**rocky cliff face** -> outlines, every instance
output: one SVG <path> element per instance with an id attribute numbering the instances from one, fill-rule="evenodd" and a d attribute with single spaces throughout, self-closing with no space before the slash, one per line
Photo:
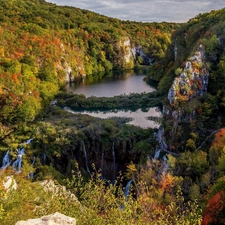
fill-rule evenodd
<path id="1" fill-rule="evenodd" d="M 203 96 L 207 91 L 209 79 L 209 73 L 206 67 L 204 46 L 200 45 L 194 55 L 188 58 L 183 69 L 181 68 L 176 70 L 177 77 L 174 79 L 173 83 L 168 92 L 167 101 L 163 108 L 164 122 L 165 120 L 167 125 L 166 140 L 169 146 L 174 146 L 174 143 L 178 143 L 182 140 L 181 136 L 184 137 L 182 133 L 184 129 L 183 125 L 189 123 L 192 119 L 196 118 L 197 111 L 196 110 L 201 103 L 199 97 Z"/>
<path id="2" fill-rule="evenodd" d="M 131 42 L 129 38 L 127 37 L 122 37 L 120 40 L 116 41 L 114 48 L 115 48 L 115 52 L 117 53 L 116 60 L 114 60 L 114 66 L 118 67 L 119 68 L 130 69 L 134 67 L 134 60 L 131 48 Z"/>
<path id="3" fill-rule="evenodd" d="M 123 37 L 117 42 L 115 47 L 117 50 L 118 56 L 117 54 L 118 60 L 118 65 L 126 69 L 131 69 L 133 68 L 138 56 L 139 56 L 142 58 L 143 62 L 143 64 L 147 65 L 151 65 L 154 59 L 149 58 L 144 52 L 142 48 L 143 47 L 138 46 L 132 47 L 132 44 L 130 39 L 128 38 L 130 37 Z M 120 65 L 121 64 L 123 65 Z"/>
<path id="4" fill-rule="evenodd" d="M 194 55 L 194 56 L 190 57 L 186 63 L 184 70 L 180 73 L 178 77 L 176 77 L 168 93 L 168 99 L 171 106 L 175 105 L 178 106 L 194 98 L 201 96 L 207 91 L 208 83 L 209 72 L 207 70 L 205 65 L 204 48 L 201 44 Z"/>
<path id="5" fill-rule="evenodd" d="M 174 120 L 176 122 L 189 122 L 189 120 L 195 116 L 195 110 L 197 102 L 198 101 L 194 102 L 198 97 L 203 96 L 204 93 L 207 92 L 209 73 L 206 67 L 205 62 L 204 46 L 200 45 L 194 55 L 192 56 L 186 61 L 184 69 L 177 69 L 181 71 L 175 79 L 173 83 L 169 90 L 168 95 L 168 101 L 169 103 L 164 106 L 164 116 Z"/>
<path id="6" fill-rule="evenodd" d="M 138 56 L 140 56 L 143 60 L 144 64 L 149 65 L 151 65 L 152 64 L 154 60 L 153 58 L 149 58 L 143 51 L 142 47 L 138 46 L 134 47 L 131 49 L 131 51 L 135 62 Z"/>

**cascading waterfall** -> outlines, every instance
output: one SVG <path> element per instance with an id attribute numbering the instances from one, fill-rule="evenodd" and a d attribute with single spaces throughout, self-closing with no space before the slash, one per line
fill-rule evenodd
<path id="1" fill-rule="evenodd" d="M 113 141 L 112 148 L 112 154 L 113 164 L 112 164 L 113 178 L 112 180 L 114 183 L 115 179 L 116 173 L 115 175 L 116 171 L 115 158 L 115 149 L 114 148 L 115 144 Z"/>
<path id="2" fill-rule="evenodd" d="M 26 144 L 30 144 L 33 139 L 34 138 L 30 138 L 30 139 L 26 141 Z"/>
<path id="3" fill-rule="evenodd" d="M 130 188 L 132 181 L 131 179 L 127 184 L 126 184 L 124 192 L 125 197 L 126 201 L 128 197 L 129 196 Z"/>
<path id="4" fill-rule="evenodd" d="M 12 165 L 13 169 L 17 172 L 15 173 L 20 173 L 21 171 L 22 161 L 22 157 L 25 153 L 24 152 L 24 148 L 20 149 L 18 149 L 18 153 L 17 158 L 13 163 Z"/>
<path id="5" fill-rule="evenodd" d="M 43 161 L 45 165 L 46 162 L 46 153 L 44 151 L 43 156 Z"/>
<path id="6" fill-rule="evenodd" d="M 177 50 L 178 52 L 177 44 L 175 42 L 174 51 L 174 55 L 175 61 L 176 61 L 178 53 Z"/>
<path id="7" fill-rule="evenodd" d="M 16 160 L 12 163 L 13 170 L 17 172 L 15 173 L 19 173 L 21 172 L 22 162 L 22 157 L 25 153 L 25 151 L 23 147 L 22 149 L 18 149 L 17 152 L 17 156 Z M 3 158 L 2 163 L 2 167 L 0 169 L 6 169 L 11 163 L 9 157 L 9 150 L 8 150 Z M 22 144 L 30 144 L 33 139 L 34 138 L 32 138 L 28 139 L 25 143 Z M 32 164 L 34 164 L 35 160 L 35 158 L 33 162 Z"/>
<path id="8" fill-rule="evenodd" d="M 126 202 L 128 199 L 128 198 L 130 190 L 130 185 L 131 187 L 132 180 L 131 180 L 126 184 L 124 192 L 125 200 Z M 120 205 L 120 210 L 124 210 L 125 207 L 123 203 Z"/>
<path id="9" fill-rule="evenodd" d="M 158 159 L 161 152 L 161 149 L 160 149 L 156 151 L 154 156 L 154 160 Z"/>
<path id="10" fill-rule="evenodd" d="M 165 154 L 163 157 L 164 163 L 163 172 L 166 173 L 167 173 L 167 171 L 169 167 L 169 163 L 167 161 L 167 157 Z"/>
<path id="11" fill-rule="evenodd" d="M 0 169 L 6 169 L 10 164 L 9 154 L 9 150 L 8 150 L 3 158 L 2 163 L 2 167 Z"/>
<path id="12" fill-rule="evenodd" d="M 87 155 L 85 145 L 83 139 L 82 142 L 83 148 L 85 160 L 86 169 L 89 174 L 90 176 L 91 174 L 88 166 L 88 162 Z"/>

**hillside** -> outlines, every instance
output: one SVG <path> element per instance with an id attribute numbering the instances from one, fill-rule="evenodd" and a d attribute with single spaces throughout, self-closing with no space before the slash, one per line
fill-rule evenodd
<path id="1" fill-rule="evenodd" d="M 0 69 L 1 73 L 0 82 L 0 92 L 1 96 L 0 107 L 1 122 L 3 129 L 1 136 L 3 138 L 13 130 L 16 124 L 32 121 L 42 110 L 44 106 L 51 101 L 62 85 L 71 80 L 76 80 L 88 75 L 92 75 L 96 73 L 104 73 L 113 69 L 125 69 L 132 68 L 136 65 L 149 63 L 153 60 L 158 60 L 163 57 L 170 43 L 171 33 L 174 28 L 179 25 L 174 24 L 160 23 L 162 24 L 152 23 L 145 24 L 132 22 L 123 22 L 116 19 L 109 18 L 84 10 L 77 9 L 72 7 L 61 7 L 42 1 L 33 1 L 29 0 L 17 1 L 8 1 L 0 0 L 0 7 L 1 14 L 0 19 L 0 52 L 1 62 Z"/>
<path id="2" fill-rule="evenodd" d="M 188 138 L 188 134 L 192 132 L 196 133 L 198 137 L 196 145 L 199 145 L 209 133 L 222 127 L 225 122 L 224 115 L 224 100 L 225 96 L 224 89 L 225 83 L 224 56 L 225 52 L 224 48 L 225 42 L 223 29 L 225 25 L 224 23 L 225 9 L 217 10 L 209 13 L 201 14 L 190 20 L 174 33 L 172 39 L 172 44 L 166 56 L 162 62 L 153 65 L 149 75 L 159 80 L 160 80 L 158 87 L 159 91 L 167 96 L 165 102 L 171 111 L 176 110 L 187 117 L 189 115 L 195 111 L 196 116 L 192 118 L 193 126 L 188 128 L 189 124 L 178 126 L 179 133 L 170 133 L 171 127 L 174 122 L 171 117 L 171 124 L 167 123 L 168 136 L 168 140 L 170 140 L 172 145 L 176 145 L 176 143 L 181 143 L 178 137 L 182 138 L 184 143 L 185 138 Z M 171 94 L 171 88 L 173 81 L 183 74 L 182 71 L 187 69 L 187 62 L 190 62 L 191 69 L 190 67 L 189 73 L 198 74 L 204 74 L 203 70 L 207 71 L 207 80 L 191 80 L 192 84 L 188 85 L 182 87 L 178 85 L 173 85 L 173 88 L 177 90 L 176 102 L 172 103 L 168 93 L 170 88 L 170 96 Z M 190 97 L 195 93 L 194 88 L 198 91 L 204 88 L 208 91 L 197 98 Z M 202 46 L 203 61 L 199 61 L 193 60 L 198 58 L 199 50 L 199 46 Z M 180 150 L 177 145 L 176 150 L 181 151 L 185 149 L 182 145 Z M 203 87 L 205 82 L 207 87 Z M 170 135 L 174 136 L 175 140 Z M 155 72 L 157 68 L 157 74 Z M 190 99 L 188 101 L 184 99 Z"/>
<path id="3" fill-rule="evenodd" d="M 200 224 L 204 225 L 224 224 L 225 159 L 224 155 L 225 135 L 225 91 L 225 9 L 199 15 L 184 24 L 164 23 L 142 23 L 118 20 L 73 7 L 59 6 L 40 0 L 0 0 L 0 157 L 1 163 L 0 176 L 3 183 L 0 183 L 0 224 L 14 224 L 18 220 L 38 217 L 58 211 L 77 219 L 77 224 Z M 152 93 L 134 94 L 112 98 L 92 98 L 64 93 L 63 88 L 66 82 L 74 82 L 87 76 L 103 75 L 115 70 L 137 69 L 142 65 L 148 65 L 148 78 L 158 81 L 157 91 Z M 148 129 L 127 125 L 125 118 L 100 120 L 86 115 L 74 115 L 60 108 L 65 105 L 74 105 L 81 108 L 91 108 L 96 107 L 117 108 L 119 104 L 125 108 L 133 107 L 138 108 L 162 104 L 164 116 L 159 130 Z M 13 182 L 11 188 L 5 184 L 9 181 Z M 57 97 L 57 105 L 51 101 Z"/>

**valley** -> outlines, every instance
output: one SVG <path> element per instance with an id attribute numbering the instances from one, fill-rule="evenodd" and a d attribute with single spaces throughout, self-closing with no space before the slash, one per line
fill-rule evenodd
<path id="1" fill-rule="evenodd" d="M 4 225 L 14 224 L 18 221 L 39 217 L 57 212 L 76 218 L 78 224 L 164 224 L 196 224 L 205 225 L 224 224 L 225 162 L 224 152 L 225 140 L 225 33 L 225 9 L 218 10 L 198 15 L 185 23 L 145 23 L 119 20 L 100 15 L 86 10 L 65 6 L 58 6 L 42 0 L 0 0 L 0 179 L 0 223 Z"/>

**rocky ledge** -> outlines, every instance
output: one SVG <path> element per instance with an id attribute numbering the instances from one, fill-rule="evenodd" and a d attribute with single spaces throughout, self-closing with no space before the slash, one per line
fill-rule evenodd
<path id="1" fill-rule="evenodd" d="M 50 215 L 44 216 L 40 218 L 34 219 L 30 219 L 26 221 L 20 221 L 15 224 L 16 225 L 76 225 L 76 221 L 75 219 L 64 215 L 57 212 L 55 213 Z"/>

